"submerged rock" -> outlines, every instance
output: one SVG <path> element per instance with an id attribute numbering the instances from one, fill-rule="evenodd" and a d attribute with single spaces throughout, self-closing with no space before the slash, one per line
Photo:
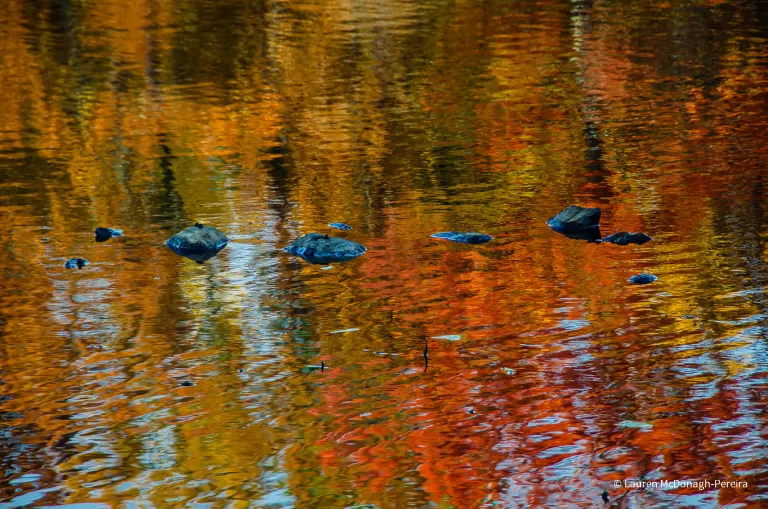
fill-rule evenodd
<path id="1" fill-rule="evenodd" d="M 352 227 L 346 224 L 337 222 L 332 222 L 334 223 L 329 223 L 328 226 L 334 228 L 341 230 L 346 230 L 344 231 L 352 230 Z"/>
<path id="2" fill-rule="evenodd" d="M 612 243 L 623 246 L 630 244 L 643 244 L 653 239 L 645 233 L 639 232 L 635 233 L 623 232 L 619 232 L 612 235 L 602 238 L 600 242 L 605 242 Z"/>
<path id="3" fill-rule="evenodd" d="M 547 225 L 554 230 L 560 233 L 574 233 L 592 229 L 598 229 L 601 215 L 601 208 L 584 208 L 579 206 L 571 205 L 547 221 Z"/>
<path id="4" fill-rule="evenodd" d="M 491 236 L 486 234 L 471 232 L 460 232 L 450 231 L 448 232 L 441 232 L 432 234 L 429 236 L 436 238 L 444 239 L 456 242 L 471 244 L 482 244 L 488 242 L 494 238 Z"/>
<path id="5" fill-rule="evenodd" d="M 310 263 L 317 264 L 326 264 L 334 262 L 348 261 L 358 257 L 366 252 L 366 248 L 355 242 L 344 239 L 323 235 L 316 233 L 310 233 L 298 239 L 284 249 L 286 253 L 299 256 Z"/>
<path id="6" fill-rule="evenodd" d="M 630 277 L 628 281 L 637 284 L 646 284 L 651 283 L 657 280 L 657 276 L 645 273 L 641 274 Z"/>
<path id="7" fill-rule="evenodd" d="M 577 240 L 584 240 L 590 242 L 598 243 L 601 242 L 601 233 L 599 227 L 590 228 L 579 231 L 573 232 L 568 232 L 557 230 L 553 230 L 566 237 Z"/>
<path id="8" fill-rule="evenodd" d="M 68 269 L 77 268 L 78 270 L 89 264 L 87 260 L 80 258 L 71 258 L 65 262 L 64 267 Z"/>
<path id="9" fill-rule="evenodd" d="M 96 242 L 103 242 L 113 237 L 118 237 L 122 236 L 123 232 L 122 230 L 102 227 L 98 227 L 95 231 L 95 238 Z"/>
<path id="10" fill-rule="evenodd" d="M 172 251 L 179 255 L 184 256 L 197 262 L 202 263 L 213 257 L 229 243 L 229 239 L 220 231 L 212 227 L 202 225 L 201 223 L 196 223 L 195 225 L 180 232 L 168 239 L 165 243 Z"/>

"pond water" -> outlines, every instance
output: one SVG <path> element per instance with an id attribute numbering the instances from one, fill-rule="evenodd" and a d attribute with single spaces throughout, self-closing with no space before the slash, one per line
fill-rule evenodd
<path id="1" fill-rule="evenodd" d="M 0 19 L 0 507 L 381 508 L 755 508 L 768 506 L 768 267 L 768 3 L 743 0 L 461 0 L 166 0 L 5 0 Z M 570 239 L 547 228 L 546 220 L 570 204 L 602 208 L 601 233 L 645 232 L 655 240 L 642 245 L 617 246 Z M 279 251 L 296 238 L 314 231 L 361 242 L 368 252 L 351 262 L 315 266 Z M 203 265 L 173 254 L 163 241 L 197 221 L 218 228 L 233 242 Z M 492 234 L 487 244 L 467 246 L 429 236 L 451 230 Z M 96 244 L 95 227 L 121 228 L 125 235 Z M 659 277 L 648 285 L 630 285 L 628 278 L 644 272 Z M 80 270 L 62 267 L 71 256 L 91 262 Z M 633 485 L 666 480 L 711 485 Z M 352 230 L 334 230 L 330 222 L 345 222 Z"/>

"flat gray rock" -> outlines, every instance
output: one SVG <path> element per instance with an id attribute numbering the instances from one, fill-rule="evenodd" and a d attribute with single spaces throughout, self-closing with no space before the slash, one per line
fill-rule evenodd
<path id="1" fill-rule="evenodd" d="M 284 249 L 286 253 L 299 256 L 310 263 L 317 264 L 326 264 L 351 260 L 360 256 L 366 252 L 366 248 L 358 243 L 344 239 L 316 233 L 310 233 L 298 239 Z"/>
<path id="2" fill-rule="evenodd" d="M 450 231 L 446 232 L 442 232 L 431 234 L 431 237 L 443 239 L 461 243 L 472 244 L 482 244 L 488 242 L 494 238 L 492 236 L 485 234 L 473 232 L 461 232 Z"/>
<path id="3" fill-rule="evenodd" d="M 571 205 L 547 221 L 547 225 L 554 230 L 561 233 L 572 233 L 581 232 L 585 230 L 598 228 L 601 215 L 601 208 L 584 208 L 579 206 Z"/>
<path id="4" fill-rule="evenodd" d="M 623 232 L 619 232 L 603 238 L 599 242 L 606 242 L 624 246 L 630 244 L 643 244 L 653 239 L 645 233 L 639 232 L 635 233 Z"/>
<path id="5" fill-rule="evenodd" d="M 220 231 L 212 227 L 202 225 L 200 222 L 176 234 L 167 240 L 165 244 L 175 253 L 201 263 L 213 257 L 226 246 L 230 240 Z"/>

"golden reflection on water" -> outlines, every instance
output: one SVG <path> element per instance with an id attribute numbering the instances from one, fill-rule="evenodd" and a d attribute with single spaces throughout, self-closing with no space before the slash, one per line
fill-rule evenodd
<path id="1" fill-rule="evenodd" d="M 91 507 L 255 507 L 346 508 L 597 507 L 604 489 L 617 507 L 763 507 L 768 495 L 766 483 L 766 218 L 764 202 L 768 17 L 760 4 L 743 1 L 332 2 L 145 0 L 125 3 L 8 0 L 0 13 L 0 273 L 0 508 L 92 503 Z M 545 220 L 570 203 L 603 207 L 602 232 L 645 231 L 656 240 L 642 246 L 599 245 L 565 238 L 547 229 Z M 363 258 L 330 267 L 311 266 L 277 251 L 302 233 L 329 231 L 332 220 L 354 226 L 342 235 L 369 248 Z M 162 242 L 196 220 L 220 228 L 234 241 L 202 266 L 172 254 Z M 620 479 L 744 480 L 748 488 L 614 489 Z M 483 246 L 456 245 L 428 237 L 444 230 L 479 230 L 496 238 Z M 92 231 L 98 226 L 123 228 L 126 236 L 95 244 Z M 643 271 L 660 276 L 652 286 L 628 286 L 627 278 Z M 75 255 L 92 262 L 81 271 L 67 271 L 62 263 Z"/>

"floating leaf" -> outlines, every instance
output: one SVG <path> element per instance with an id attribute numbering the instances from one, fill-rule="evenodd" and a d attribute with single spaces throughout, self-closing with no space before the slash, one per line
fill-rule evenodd
<path id="1" fill-rule="evenodd" d="M 626 420 L 619 423 L 619 428 L 629 428 L 646 429 L 650 429 L 654 426 L 652 425 L 653 424 Z"/>
<path id="2" fill-rule="evenodd" d="M 440 336 L 435 336 L 431 338 L 434 339 L 441 339 L 451 341 L 458 341 L 462 338 L 461 337 L 460 335 L 444 335 Z"/>

